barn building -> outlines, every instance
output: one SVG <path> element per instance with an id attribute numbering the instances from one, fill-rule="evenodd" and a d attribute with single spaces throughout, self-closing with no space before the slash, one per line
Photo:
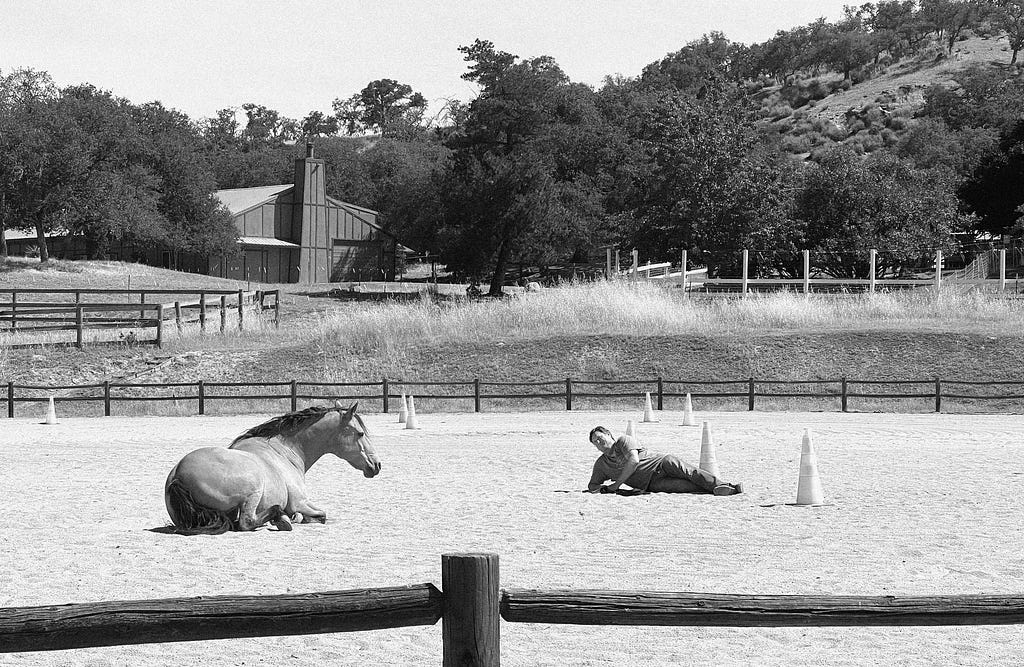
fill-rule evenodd
<path id="1" fill-rule="evenodd" d="M 328 197 L 325 190 L 326 167 L 324 161 L 314 157 L 312 145 L 307 143 L 306 157 L 295 160 L 294 184 L 223 190 L 214 193 L 232 214 L 239 233 L 242 252 L 237 259 L 210 258 L 206 273 L 221 277 L 275 283 L 394 280 L 396 268 L 397 239 L 377 226 L 377 212 Z"/>
<path id="2" fill-rule="evenodd" d="M 325 189 L 325 160 L 314 158 L 312 144 L 307 144 L 305 157 L 295 160 L 294 183 L 259 187 L 221 190 L 213 193 L 232 214 L 239 233 L 240 253 L 234 258 L 206 257 L 184 254 L 173 255 L 166 249 L 117 246 L 110 249 L 110 258 L 133 261 L 220 277 L 266 283 L 308 283 L 395 280 L 397 250 L 407 250 L 377 225 L 377 212 L 329 197 Z M 48 236 L 48 246 L 52 257 L 75 259 L 87 256 L 85 239 L 56 232 Z M 6 236 L 11 255 L 27 254 L 36 244 L 35 234 L 8 231 Z"/>

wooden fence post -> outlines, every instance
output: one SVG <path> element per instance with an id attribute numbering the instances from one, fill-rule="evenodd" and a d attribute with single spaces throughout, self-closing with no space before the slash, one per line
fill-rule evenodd
<path id="1" fill-rule="evenodd" d="M 239 331 L 242 331 L 244 327 L 244 293 L 241 289 L 237 291 L 238 299 L 238 327 Z"/>
<path id="2" fill-rule="evenodd" d="M 157 307 L 156 340 L 157 347 L 162 349 L 163 335 L 164 308 L 163 304 L 158 304 Z"/>
<path id="3" fill-rule="evenodd" d="M 935 382 L 935 413 L 941 412 L 942 398 L 942 394 L 941 379 L 936 377 Z"/>
<path id="4" fill-rule="evenodd" d="M 682 281 L 681 283 L 684 299 L 687 295 L 687 273 L 686 275 L 688 260 L 688 251 L 684 248 L 681 252 L 681 275 Z"/>
<path id="5" fill-rule="evenodd" d="M 755 397 L 755 380 L 751 377 L 748 382 L 748 411 L 754 411 Z"/>
<path id="6" fill-rule="evenodd" d="M 803 270 L 804 274 L 803 287 L 805 298 L 809 298 L 810 290 L 810 255 L 809 250 L 803 250 Z"/>
<path id="7" fill-rule="evenodd" d="M 205 292 L 200 292 L 200 298 L 199 303 L 200 309 L 199 316 L 200 328 L 202 333 L 205 333 L 206 325 L 206 296 Z"/>
<path id="8" fill-rule="evenodd" d="M 663 387 L 663 378 L 659 376 L 657 379 L 657 410 L 662 411 L 663 409 L 663 398 L 664 394 Z"/>
<path id="9" fill-rule="evenodd" d="M 290 389 L 290 398 L 291 412 L 297 411 L 297 381 L 292 379 Z"/>
<path id="10" fill-rule="evenodd" d="M 111 407 L 110 384 L 109 380 L 105 380 L 103 384 L 104 400 L 104 416 L 111 416 Z"/>
<path id="11" fill-rule="evenodd" d="M 869 293 L 873 294 L 875 292 L 876 280 L 876 269 L 877 253 L 876 249 L 870 249 L 869 254 Z"/>
<path id="12" fill-rule="evenodd" d="M 567 377 L 565 383 L 566 408 L 567 412 L 572 410 L 572 383 L 571 378 Z"/>
<path id="13" fill-rule="evenodd" d="M 999 250 L 999 289 L 1000 293 L 1005 292 L 1006 286 L 1006 249 L 1004 248 Z"/>
<path id="14" fill-rule="evenodd" d="M 226 295 L 221 294 L 220 299 L 220 333 L 224 335 L 226 328 L 226 320 L 227 300 Z"/>
<path id="15" fill-rule="evenodd" d="M 942 250 L 938 249 L 935 252 L 935 275 L 934 284 L 937 297 L 940 291 L 942 279 L 941 275 L 942 271 Z"/>
<path id="16" fill-rule="evenodd" d="M 385 414 L 389 412 L 389 408 L 390 388 L 388 379 L 386 377 L 382 379 L 382 409 Z"/>
<path id="17" fill-rule="evenodd" d="M 848 404 L 848 396 L 847 379 L 845 376 L 841 378 L 841 412 L 847 412 Z"/>
<path id="18" fill-rule="evenodd" d="M 442 554 L 442 578 L 443 610 L 442 620 L 443 662 L 444 667 L 497 667 L 500 663 L 500 600 L 499 561 L 497 553 L 472 553 L 468 554 Z"/>
<path id="19" fill-rule="evenodd" d="M 18 298 L 17 300 L 18 292 L 14 289 L 11 294 L 11 330 L 12 334 L 16 331 L 17 319 L 17 310 Z"/>
<path id="20" fill-rule="evenodd" d="M 180 301 L 174 301 L 175 318 L 176 328 L 179 335 L 180 336 L 182 332 L 182 312 L 181 305 Z"/>
<path id="21" fill-rule="evenodd" d="M 76 345 L 80 350 L 83 346 L 83 339 L 84 321 L 83 308 L 80 306 L 76 306 Z"/>
<path id="22" fill-rule="evenodd" d="M 199 380 L 197 384 L 198 408 L 198 415 L 205 415 L 205 386 L 203 380 Z"/>
<path id="23" fill-rule="evenodd" d="M 481 398 L 480 379 L 476 378 L 474 381 L 474 408 L 477 413 L 481 412 Z"/>
<path id="24" fill-rule="evenodd" d="M 13 419 L 15 416 L 15 403 L 14 399 L 15 393 L 15 386 L 12 380 L 11 382 L 8 382 L 7 389 L 8 417 Z"/>
<path id="25" fill-rule="evenodd" d="M 274 310 L 274 322 L 275 328 L 279 328 L 280 324 L 280 290 L 274 290 L 275 297 Z"/>
<path id="26" fill-rule="evenodd" d="M 612 280 L 612 248 L 608 247 L 606 250 L 606 272 L 605 276 L 606 280 Z"/>
<path id="27" fill-rule="evenodd" d="M 747 249 L 742 249 L 742 280 L 741 282 L 742 298 L 746 299 L 748 286 L 748 274 L 749 252 Z"/>

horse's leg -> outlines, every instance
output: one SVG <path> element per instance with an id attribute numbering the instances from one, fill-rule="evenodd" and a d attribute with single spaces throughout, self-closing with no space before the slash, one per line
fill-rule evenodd
<path id="1" fill-rule="evenodd" d="M 237 531 L 254 531 L 268 521 L 269 515 L 267 511 L 257 515 L 258 506 L 261 499 L 261 494 L 252 494 L 242 502 L 238 509 Z"/>
<path id="2" fill-rule="evenodd" d="M 296 522 L 307 523 L 315 522 L 326 523 L 327 517 L 326 512 L 312 504 L 307 499 L 303 499 L 292 502 L 293 513 L 292 517 Z"/>

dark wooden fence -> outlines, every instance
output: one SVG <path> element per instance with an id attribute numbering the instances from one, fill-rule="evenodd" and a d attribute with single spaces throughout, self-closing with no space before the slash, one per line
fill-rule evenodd
<path id="1" fill-rule="evenodd" d="M 429 583 L 400 587 L 362 589 L 297 595 L 225 596 L 106 602 L 0 609 L 0 652 L 8 653 L 166 642 L 361 631 L 442 623 L 442 664 L 446 666 L 497 666 L 500 661 L 500 622 L 593 625 L 765 627 L 996 625 L 1024 623 L 1024 595 L 971 595 L 926 597 L 710 594 L 645 591 L 500 589 L 499 562 L 497 554 L 443 554 L 441 591 Z"/>
<path id="2" fill-rule="evenodd" d="M 251 404 L 252 400 L 277 400 L 296 411 L 300 400 L 308 401 L 341 399 L 376 402 L 386 414 L 403 394 L 414 394 L 417 399 L 472 404 L 474 412 L 483 412 L 485 402 L 531 399 L 551 401 L 571 411 L 581 398 L 593 402 L 630 398 L 641 400 L 649 393 L 655 408 L 662 411 L 667 399 L 691 398 L 735 401 L 754 411 L 758 398 L 835 400 L 843 412 L 850 410 L 851 400 L 925 400 L 939 413 L 945 399 L 980 401 L 1024 401 L 1024 381 L 974 381 L 939 379 L 901 380 L 867 380 L 843 378 L 828 380 L 788 380 L 751 378 L 736 380 L 676 380 L 660 378 L 617 381 L 563 379 L 544 382 L 492 382 L 480 380 L 436 382 L 389 380 L 341 383 L 290 380 L 263 382 L 199 382 L 158 383 L 105 382 L 85 385 L 25 385 L 8 382 L 6 388 L 7 416 L 16 417 L 16 405 L 44 403 L 52 396 L 58 404 L 103 403 L 103 416 L 112 416 L 114 403 L 165 402 L 194 402 L 198 415 L 204 415 L 210 402 Z"/>
<path id="3" fill-rule="evenodd" d="M 86 289 L 17 288 L 0 290 L 0 297 L 7 297 L 0 304 L 0 333 L 23 334 L 58 331 L 75 331 L 75 345 L 82 348 L 85 331 L 104 329 L 152 329 L 152 337 L 134 342 L 162 345 L 165 321 L 173 321 L 179 332 L 186 322 L 197 322 L 202 332 L 207 331 L 210 309 L 219 313 L 219 331 L 225 332 L 229 310 L 236 311 L 239 330 L 244 328 L 246 313 L 272 311 L 275 327 L 280 323 L 280 291 L 148 289 L 144 290 L 112 289 Z M 130 303 L 116 303 L 112 301 L 83 302 L 83 296 L 111 299 L 124 296 Z M 171 295 L 186 297 L 172 301 L 153 302 L 152 298 Z M 26 296 L 36 299 L 46 300 L 26 300 Z M 24 345 L 33 345 L 29 339 Z"/>

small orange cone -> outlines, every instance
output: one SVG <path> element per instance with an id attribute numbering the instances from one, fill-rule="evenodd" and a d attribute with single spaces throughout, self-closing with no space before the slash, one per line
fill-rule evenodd
<path id="1" fill-rule="evenodd" d="M 692 402 L 690 393 L 687 393 L 685 399 L 684 407 L 683 424 L 685 426 L 697 426 L 693 413 Z"/>
<path id="2" fill-rule="evenodd" d="M 405 423 L 406 425 L 406 429 L 417 429 L 416 413 L 414 403 L 414 397 L 410 394 L 408 397 L 408 411 Z"/>
<path id="3" fill-rule="evenodd" d="M 635 424 L 633 420 L 628 420 L 626 429 L 625 434 L 629 436 L 636 437 L 636 431 Z"/>
<path id="4" fill-rule="evenodd" d="M 653 417 L 653 409 L 651 397 L 650 392 L 646 392 L 645 405 L 643 420 L 644 423 L 654 422 L 658 421 Z"/>
<path id="5" fill-rule="evenodd" d="M 47 425 L 54 425 L 59 423 L 56 415 L 54 398 L 49 396 L 48 411 L 45 420 L 43 423 Z"/>
<path id="6" fill-rule="evenodd" d="M 699 468 L 707 472 L 716 477 L 719 476 L 718 468 L 713 443 L 712 445 L 709 424 L 706 420 L 703 424 L 699 464 Z"/>
<path id="7" fill-rule="evenodd" d="M 802 446 L 796 505 L 823 505 L 823 492 L 817 466 L 817 460 L 812 441 L 810 429 L 805 429 L 802 441 Z"/>
<path id="8" fill-rule="evenodd" d="M 403 391 L 401 397 L 401 401 L 400 410 L 398 418 L 398 423 L 406 424 L 408 413 L 408 406 L 407 399 Z"/>

